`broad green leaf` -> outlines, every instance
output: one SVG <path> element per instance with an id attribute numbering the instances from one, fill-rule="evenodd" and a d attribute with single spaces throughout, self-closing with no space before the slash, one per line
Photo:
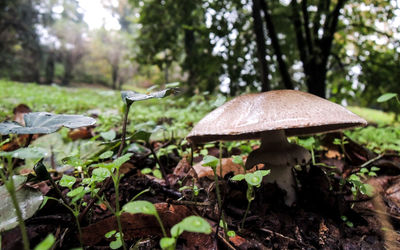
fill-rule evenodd
<path id="1" fill-rule="evenodd" d="M 72 189 L 72 187 L 75 183 L 76 182 L 76 178 L 72 176 L 64 174 L 60 181 L 59 180 L 59 185 L 63 187 L 69 187 L 67 188 Z"/>
<path id="2" fill-rule="evenodd" d="M 0 152 L 0 157 L 11 157 L 21 159 L 39 159 L 44 157 L 47 156 L 47 150 L 39 147 L 28 147 L 26 148 L 21 148 L 14 151 L 6 152 Z"/>
<path id="3" fill-rule="evenodd" d="M 155 207 L 152 203 L 147 201 L 139 200 L 140 201 L 136 201 L 130 202 L 124 205 L 122 210 L 126 212 L 134 214 L 141 213 L 151 215 L 156 215 L 157 213 L 157 211 Z"/>
<path id="4" fill-rule="evenodd" d="M 167 237 L 163 237 L 160 241 L 160 247 L 164 250 L 173 250 L 176 243 L 176 240 L 173 238 Z"/>
<path id="5" fill-rule="evenodd" d="M 47 250 L 51 248 L 54 244 L 56 240 L 54 236 L 52 235 L 54 234 L 49 234 L 46 238 L 35 247 L 35 250 Z"/>
<path id="6" fill-rule="evenodd" d="M 103 153 L 99 156 L 99 159 L 107 159 L 112 157 L 113 155 L 113 151 L 107 151 Z"/>
<path id="7" fill-rule="evenodd" d="M 210 225 L 206 220 L 201 217 L 197 216 L 189 216 L 184 219 L 180 222 L 172 227 L 171 230 L 171 234 L 173 237 L 177 237 L 184 231 L 197 233 L 201 233 L 210 234 L 212 230 Z"/>
<path id="8" fill-rule="evenodd" d="M 397 94 L 395 93 L 386 93 L 382 95 L 377 99 L 377 102 L 382 103 L 380 102 L 385 102 L 397 96 Z"/>
<path id="9" fill-rule="evenodd" d="M 29 188 L 25 188 L 23 185 L 28 177 L 22 176 L 13 176 L 14 184 L 15 189 L 18 203 L 21 210 L 23 219 L 25 220 L 33 216 L 40 206 L 43 200 L 43 196 L 39 191 Z M 0 201 L 1 199 L 0 208 L 0 232 L 6 231 L 15 227 L 18 225 L 17 216 L 15 215 L 15 211 L 12 200 L 7 190 L 5 185 L 0 186 Z"/>
<path id="10" fill-rule="evenodd" d="M 270 170 L 258 170 L 253 173 L 259 175 L 263 177 L 269 174 L 270 174 Z"/>
<path id="11" fill-rule="evenodd" d="M 234 155 L 233 157 L 232 155 L 232 159 L 233 163 L 238 164 L 242 166 L 244 165 L 244 163 L 242 157 L 238 155 Z"/>
<path id="12" fill-rule="evenodd" d="M 218 164 L 219 161 L 218 158 L 217 158 L 213 156 L 207 155 L 203 158 L 203 162 L 202 166 L 208 166 L 214 168 L 216 168 Z"/>
<path id="13" fill-rule="evenodd" d="M 111 130 L 107 132 L 101 132 L 100 135 L 102 138 L 108 141 L 111 141 L 115 139 L 116 137 L 116 132 L 113 130 Z"/>
<path id="14" fill-rule="evenodd" d="M 84 192 L 84 187 L 82 186 L 77 187 L 79 188 L 74 189 L 67 193 L 67 196 L 70 197 L 74 197 L 80 195 Z"/>
<path id="15" fill-rule="evenodd" d="M 239 174 L 234 176 L 230 179 L 233 181 L 240 181 L 244 179 L 245 179 L 245 175 L 243 174 Z"/>
<path id="16" fill-rule="evenodd" d="M 86 126 L 90 126 L 95 124 L 96 120 L 90 117 L 83 116 L 79 115 L 58 115 L 45 112 L 36 112 L 32 113 L 25 114 L 24 119 L 25 123 L 25 127 L 15 122 L 8 122 L 0 123 L 0 134 L 47 134 L 52 133 L 56 131 L 62 127 L 72 128 L 76 128 Z"/>
<path id="17" fill-rule="evenodd" d="M 115 168 L 118 168 L 123 164 L 129 160 L 132 155 L 132 153 L 128 153 L 114 160 L 112 163 Z"/>
<path id="18" fill-rule="evenodd" d="M 92 171 L 92 175 L 91 178 L 94 182 L 101 182 L 111 175 L 110 171 L 109 169 L 100 167 L 101 168 L 96 168 Z"/>

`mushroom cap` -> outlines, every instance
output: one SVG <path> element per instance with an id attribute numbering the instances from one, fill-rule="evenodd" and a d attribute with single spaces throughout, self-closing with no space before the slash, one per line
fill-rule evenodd
<path id="1" fill-rule="evenodd" d="M 220 140 L 230 141 L 235 140 L 240 140 L 259 139 L 262 133 L 269 131 L 284 130 L 287 136 L 306 135 L 337 131 L 367 125 L 367 121 L 363 119 L 339 105 L 314 95 L 296 90 L 276 90 L 261 93 L 251 94 L 246 94 L 233 99 L 211 112 L 198 122 L 186 138 L 190 141 L 196 143 L 206 142 Z"/>

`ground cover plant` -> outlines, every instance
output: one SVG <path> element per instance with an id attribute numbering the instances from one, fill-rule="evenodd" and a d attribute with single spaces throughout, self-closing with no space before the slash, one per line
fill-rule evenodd
<path id="1" fill-rule="evenodd" d="M 29 128 L 29 122 L 23 126 L 11 123 L 1 129 L 8 129 L 0 140 L 1 176 L 0 197 L 8 200 L 8 206 L 1 206 L 1 249 L 49 249 L 92 248 L 176 249 L 186 248 L 221 249 L 304 248 L 314 249 L 359 248 L 376 249 L 398 247 L 400 200 L 396 191 L 399 184 L 400 160 L 400 135 L 393 123 L 374 124 L 365 128 L 343 133 L 333 133 L 322 136 L 288 138 L 311 151 L 312 161 L 307 166 L 294 166 L 298 199 L 290 208 L 284 203 L 284 191 L 272 183 L 263 183 L 262 179 L 270 173 L 265 170 L 250 171 L 244 168 L 246 157 L 260 143 L 256 141 L 210 143 L 193 147 L 184 138 L 193 125 L 208 112 L 224 102 L 225 98 L 198 95 L 188 99 L 172 90 L 152 90 L 138 94 L 131 92 L 109 92 L 110 99 L 105 103 L 103 95 L 91 90 L 71 90 L 59 87 L 48 87 L 26 84 L 14 84 L 16 98 L 9 92 L 2 108 L 2 121 L 16 120 L 20 111 L 13 109 L 22 103 L 37 111 L 93 116 L 97 121 L 96 126 L 89 122 L 84 128 L 67 128 L 33 131 L 33 136 L 17 135 L 19 129 Z M 65 98 L 43 100 L 27 98 L 44 89 L 58 93 Z M 14 211 L 8 215 L 12 221 L 4 223 L 3 214 L 5 210 Z M 31 92 L 24 92 L 23 88 L 29 88 Z M 53 134 L 42 135 L 43 131 Z"/>

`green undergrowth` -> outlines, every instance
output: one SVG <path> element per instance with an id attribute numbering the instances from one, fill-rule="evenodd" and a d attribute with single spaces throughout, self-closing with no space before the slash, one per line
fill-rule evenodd
<path id="1" fill-rule="evenodd" d="M 122 105 L 119 91 L 108 90 L 93 88 L 71 88 L 56 86 L 39 85 L 31 83 L 19 83 L 0 79 L 0 122 L 12 118 L 12 110 L 19 104 L 23 103 L 27 105 L 34 111 L 43 111 L 57 113 L 83 114 L 85 115 L 98 114 L 96 132 L 104 132 L 119 126 L 122 120 Z M 132 120 L 128 126 L 128 131 L 145 130 L 150 131 L 157 127 L 159 131 L 153 134 L 153 139 L 163 140 L 171 137 L 180 138 L 185 137 L 194 124 L 211 111 L 223 103 L 226 99 L 220 95 L 216 96 L 204 94 L 198 95 L 188 98 L 179 93 L 176 97 L 135 103 L 130 110 L 130 116 Z M 369 122 L 378 126 L 376 127 L 370 126 L 352 131 L 346 132 L 349 137 L 375 151 L 393 150 L 400 151 L 400 138 L 399 125 L 394 122 L 394 115 L 377 110 L 358 107 L 348 107 L 348 109 L 364 118 Z"/>

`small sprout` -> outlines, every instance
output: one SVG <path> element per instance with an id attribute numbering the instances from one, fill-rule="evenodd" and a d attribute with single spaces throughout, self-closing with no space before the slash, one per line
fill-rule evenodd
<path id="1" fill-rule="evenodd" d="M 165 237 L 163 237 L 160 241 L 160 247 L 165 250 L 174 250 L 175 248 L 176 241 L 175 238 Z"/>
<path id="2" fill-rule="evenodd" d="M 184 219 L 180 222 L 172 227 L 171 230 L 171 235 L 176 237 L 180 235 L 183 231 L 198 233 L 210 234 L 212 230 L 210 225 L 206 220 L 201 217 L 197 216 L 189 216 Z"/>
<path id="3" fill-rule="evenodd" d="M 117 230 L 114 230 L 107 232 L 105 235 L 106 238 L 110 238 L 115 235 L 116 231 Z"/>
<path id="4" fill-rule="evenodd" d="M 141 173 L 145 175 L 148 174 L 152 173 L 152 169 L 150 168 L 145 168 L 141 170 Z"/>
<path id="5" fill-rule="evenodd" d="M 235 231 L 231 230 L 229 230 L 228 233 L 228 237 L 231 237 L 229 238 L 234 237 L 236 236 L 236 235 Z"/>

